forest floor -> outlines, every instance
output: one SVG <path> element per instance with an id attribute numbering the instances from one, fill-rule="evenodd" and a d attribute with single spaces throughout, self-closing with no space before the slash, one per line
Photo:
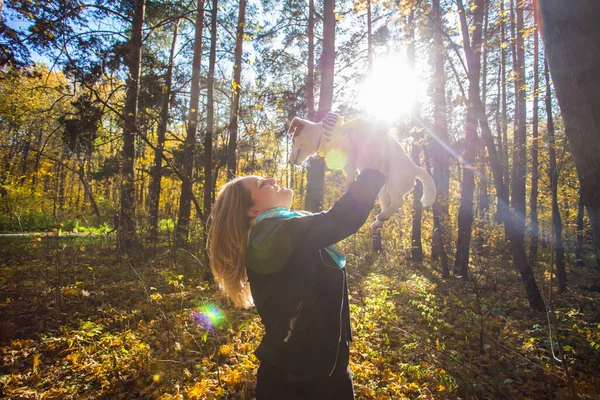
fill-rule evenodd
<path id="1" fill-rule="evenodd" d="M 155 255 L 133 260 L 119 258 L 112 239 L 83 237 L 58 240 L 39 238 L 0 238 L 0 399 L 62 399 L 66 398 L 147 399 L 252 399 L 258 362 L 252 353 L 263 333 L 256 311 L 234 309 L 205 277 L 207 269 L 190 252 L 159 249 Z M 404 259 L 385 254 L 370 263 L 349 254 L 348 267 L 354 341 L 351 346 L 351 365 L 357 399 L 391 399 L 414 398 L 439 399 L 555 399 L 571 398 L 564 366 L 553 358 L 546 313 L 533 313 L 526 302 L 518 273 L 512 269 L 503 250 L 496 256 L 473 257 L 473 280 L 453 279 L 443 280 L 429 265 L 412 265 Z M 600 314 L 599 271 L 590 266 L 569 270 L 569 290 L 554 297 L 559 337 L 563 344 L 567 367 L 579 398 L 600 398 Z M 208 330 L 197 324 L 191 314 L 204 311 L 216 326 Z M 548 276 L 538 270 L 538 282 L 548 296 Z"/>

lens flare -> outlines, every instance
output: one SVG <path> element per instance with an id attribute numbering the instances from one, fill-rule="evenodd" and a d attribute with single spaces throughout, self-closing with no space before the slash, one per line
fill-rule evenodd
<path id="1" fill-rule="evenodd" d="M 201 307 L 200 311 L 190 313 L 191 318 L 193 319 L 197 326 L 201 328 L 210 332 L 214 332 L 215 329 L 221 326 L 226 323 L 226 318 L 220 310 L 216 306 L 212 305 L 205 305 Z"/>

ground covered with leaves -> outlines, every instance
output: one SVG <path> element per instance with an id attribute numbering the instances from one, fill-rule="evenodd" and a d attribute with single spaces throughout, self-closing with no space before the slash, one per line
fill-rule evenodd
<path id="1" fill-rule="evenodd" d="M 256 311 L 233 309 L 208 279 L 200 257 L 193 252 L 158 249 L 155 254 L 128 260 L 117 256 L 113 241 L 107 237 L 45 238 L 1 238 L 0 295 L 0 397 L 9 399 L 118 398 L 177 399 L 252 399 L 258 362 L 253 353 L 263 333 Z M 570 270 L 569 292 L 552 297 L 566 360 L 564 364 L 552 357 L 556 342 L 550 338 L 547 314 L 531 312 L 525 300 L 519 278 L 501 250 L 498 256 L 474 256 L 472 280 L 443 279 L 430 265 L 412 265 L 401 257 L 386 253 L 368 262 L 350 249 L 348 267 L 354 341 L 351 347 L 351 363 L 357 399 L 429 398 L 433 399 L 570 398 L 565 363 L 579 398 L 600 398 L 600 293 L 594 291 L 600 273 L 591 266 Z M 538 276 L 548 298 L 548 277 L 540 266 Z"/>

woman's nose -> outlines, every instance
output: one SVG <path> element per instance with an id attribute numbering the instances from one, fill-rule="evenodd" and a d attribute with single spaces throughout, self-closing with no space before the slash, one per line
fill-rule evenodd
<path id="1" fill-rule="evenodd" d="M 275 185 L 277 182 L 276 178 L 268 178 L 267 181 L 268 181 L 270 185 Z"/>

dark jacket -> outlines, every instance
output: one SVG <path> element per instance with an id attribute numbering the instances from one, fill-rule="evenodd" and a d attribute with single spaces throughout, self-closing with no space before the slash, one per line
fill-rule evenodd
<path id="1" fill-rule="evenodd" d="M 253 298 L 266 332 L 255 353 L 258 358 L 272 363 L 290 374 L 301 379 L 317 379 L 331 375 L 338 365 L 340 345 L 344 340 L 351 341 L 346 270 L 338 267 L 325 249 L 356 232 L 367 219 L 378 193 L 384 182 L 384 176 L 378 170 L 364 170 L 351 185 L 348 191 L 329 211 L 307 216 L 286 219 L 280 218 L 263 219 L 252 229 L 246 253 L 247 272 Z"/>

